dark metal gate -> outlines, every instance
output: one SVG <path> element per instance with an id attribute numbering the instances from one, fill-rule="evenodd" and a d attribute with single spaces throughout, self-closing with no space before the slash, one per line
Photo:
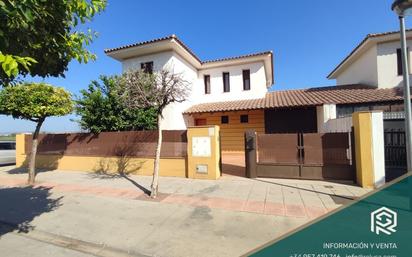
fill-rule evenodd
<path id="1" fill-rule="evenodd" d="M 385 157 L 385 165 L 386 181 L 390 181 L 406 173 L 407 168 L 406 153 L 406 141 L 405 132 L 401 130 L 385 130 L 384 133 Z"/>
<path id="2" fill-rule="evenodd" d="M 355 167 L 352 156 L 352 138 L 351 133 L 307 133 L 285 134 L 257 134 L 253 132 L 247 132 L 245 136 L 246 148 L 245 146 L 246 158 L 246 168 L 247 176 L 254 177 L 288 178 L 319 179 L 355 180 Z"/>

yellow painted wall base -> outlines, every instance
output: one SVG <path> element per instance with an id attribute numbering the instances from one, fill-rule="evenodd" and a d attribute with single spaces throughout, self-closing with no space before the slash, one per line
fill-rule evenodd
<path id="1" fill-rule="evenodd" d="M 221 156 L 220 155 L 219 132 L 219 126 L 205 126 L 201 127 L 194 127 L 188 128 L 187 136 L 188 138 L 188 177 L 196 179 L 217 179 L 221 176 L 220 161 Z M 193 145 L 196 138 L 210 138 L 210 156 L 199 156 L 193 152 L 194 148 Z M 204 173 L 198 171 L 198 166 L 206 167 L 207 171 Z M 200 148 L 207 147 L 204 143 Z"/>
<path id="2" fill-rule="evenodd" d="M 152 175 L 153 171 L 154 159 L 146 158 L 102 157 L 76 156 L 52 155 L 38 155 L 36 159 L 36 167 L 54 170 L 79 171 L 88 172 L 114 174 L 112 173 L 120 173 L 140 175 Z M 162 158 L 160 162 L 160 176 L 181 177 L 186 177 L 186 158 L 172 158 L 170 159 Z M 21 167 L 27 166 L 28 158 L 26 155 L 21 155 L 17 157 L 16 166 Z"/>

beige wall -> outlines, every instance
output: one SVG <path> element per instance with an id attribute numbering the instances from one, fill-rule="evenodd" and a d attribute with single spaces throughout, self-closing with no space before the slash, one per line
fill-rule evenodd
<path id="1" fill-rule="evenodd" d="M 36 167 L 54 170 L 82 171 L 86 172 L 107 173 L 116 173 L 123 172 L 128 174 L 145 175 L 153 175 L 153 166 L 154 158 L 115 157 L 83 156 L 51 155 L 44 155 L 38 154 L 36 160 Z M 187 177 L 187 159 L 183 157 L 181 158 L 162 158 L 160 162 L 160 176 Z M 28 157 L 24 152 L 25 134 L 20 134 L 16 136 L 16 167 L 26 167 L 28 164 Z"/>
<path id="2" fill-rule="evenodd" d="M 199 114 L 193 115 L 194 119 L 207 119 L 207 125 L 216 125 L 220 126 L 221 140 L 221 147 L 222 151 L 232 151 L 230 152 L 239 151 L 244 151 L 244 133 L 248 130 L 254 130 L 258 133 L 265 133 L 264 116 L 264 110 L 253 110 L 251 111 L 243 111 L 225 112 L 209 113 Z M 249 123 L 240 123 L 240 115 L 244 114 L 249 115 Z M 221 116 L 225 115 L 229 116 L 229 124 L 221 124 Z"/>

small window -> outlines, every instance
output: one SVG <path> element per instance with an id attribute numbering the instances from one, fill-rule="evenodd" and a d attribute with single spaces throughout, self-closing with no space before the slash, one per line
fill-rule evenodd
<path id="1" fill-rule="evenodd" d="M 249 69 L 247 70 L 243 70 L 242 75 L 243 73 L 243 90 L 250 90 L 250 71 Z"/>
<path id="2" fill-rule="evenodd" d="M 398 76 L 404 75 L 403 74 L 403 69 L 402 58 L 402 54 L 401 49 L 398 48 L 396 52 L 397 54 L 397 72 Z"/>
<path id="3" fill-rule="evenodd" d="M 400 48 L 399 47 L 396 51 L 397 57 L 397 72 L 398 76 L 404 75 L 403 74 L 403 69 L 402 56 L 402 52 Z M 407 49 L 407 60 L 409 65 L 410 67 L 410 62 L 409 61 L 410 57 L 409 46 Z M 409 66 L 409 73 L 411 73 L 410 70 L 411 66 L 410 68 Z"/>
<path id="4" fill-rule="evenodd" d="M 221 116 L 221 124 L 228 124 L 229 122 L 229 116 Z"/>
<path id="5" fill-rule="evenodd" d="M 152 74 L 153 72 L 153 62 L 144 62 L 146 63 L 141 63 L 141 69 L 146 73 Z"/>
<path id="6" fill-rule="evenodd" d="M 241 115 L 240 118 L 240 122 L 243 123 L 248 123 L 248 115 Z"/>
<path id="7" fill-rule="evenodd" d="M 211 93 L 210 82 L 210 75 L 204 75 L 204 80 L 205 94 L 209 94 Z"/>
<path id="8" fill-rule="evenodd" d="M 224 72 L 223 75 L 223 92 L 230 92 L 230 76 L 229 72 Z"/>

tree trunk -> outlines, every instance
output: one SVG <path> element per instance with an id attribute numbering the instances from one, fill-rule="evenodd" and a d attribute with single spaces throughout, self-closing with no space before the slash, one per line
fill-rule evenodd
<path id="1" fill-rule="evenodd" d="M 41 127 L 44 120 L 45 119 L 39 119 L 39 121 L 37 123 L 36 128 L 33 134 L 32 139 L 32 147 L 29 164 L 29 168 L 28 175 L 29 173 L 28 182 L 30 184 L 34 184 L 35 180 L 36 173 L 35 170 L 35 163 L 37 150 L 38 142 L 38 137 L 40 130 Z"/>
<path id="2" fill-rule="evenodd" d="M 162 141 L 162 130 L 160 125 L 161 121 L 161 115 L 158 115 L 158 141 L 156 150 L 156 154 L 154 162 L 154 169 L 152 182 L 151 187 L 151 192 L 150 196 L 153 198 L 157 198 L 158 188 L 159 171 L 160 167 L 160 157 Z"/>

